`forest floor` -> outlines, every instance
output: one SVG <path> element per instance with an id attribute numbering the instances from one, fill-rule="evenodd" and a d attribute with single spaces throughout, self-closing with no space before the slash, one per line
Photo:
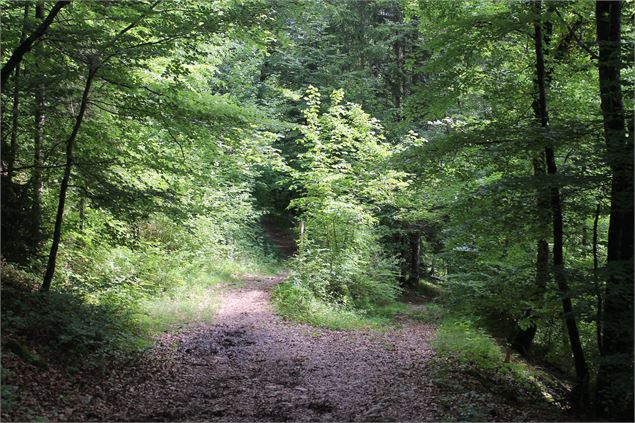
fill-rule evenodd
<path id="1" fill-rule="evenodd" d="M 494 386 L 486 386 L 459 372 L 451 375 L 451 380 L 439 380 L 435 355 L 429 344 L 435 327 L 404 316 L 385 330 L 332 331 L 286 321 L 274 314 L 270 300 L 271 290 L 287 276 L 283 274 L 275 277 L 247 277 L 241 282 L 217 287 L 210 295 L 220 296 L 221 304 L 213 323 L 191 325 L 179 331 L 160 335 L 151 351 L 126 365 L 117 365 L 98 373 L 70 375 L 62 369 L 49 368 L 45 372 L 15 361 L 9 365 L 23 375 L 19 407 L 3 416 L 3 420 L 21 421 L 46 420 L 71 421 L 367 421 L 516 420 L 561 421 L 567 419 L 564 415 L 541 412 L 534 399 L 524 402 L 497 394 Z M 475 397 L 495 414 L 467 417 L 454 415 L 452 409 L 468 410 L 475 407 Z M 443 387 L 461 380 L 461 387 L 453 392 Z"/>
<path id="2" fill-rule="evenodd" d="M 154 357 L 161 357 L 162 369 L 148 369 L 143 378 L 130 384 L 118 394 L 108 417 L 113 420 L 154 421 L 158 420 L 305 421 L 337 421 L 438 420 L 431 381 L 424 377 L 428 360 L 433 354 L 427 343 L 433 330 L 430 326 L 419 324 L 407 325 L 386 332 L 370 331 L 343 332 L 326 330 L 285 322 L 273 313 L 269 299 L 271 290 L 284 276 L 270 278 L 256 277 L 245 279 L 243 286 L 225 289 L 214 324 L 194 326 L 178 334 L 165 334 L 159 338 Z M 72 417 L 95 418 L 78 410 L 81 414 Z"/>
<path id="3" fill-rule="evenodd" d="M 20 363 L 5 363 L 24 376 L 21 383 L 20 406 L 2 420 L 121 421 L 289 421 L 368 421 L 439 420 L 439 415 L 427 367 L 433 353 L 428 343 L 434 328 L 414 321 L 386 331 L 333 331 L 285 321 L 273 313 L 270 298 L 271 289 L 284 279 L 285 274 L 274 277 L 248 277 L 238 284 L 227 285 L 210 294 L 221 296 L 221 305 L 212 324 L 196 324 L 175 333 L 165 333 L 159 336 L 152 350 L 130 364 L 106 369 L 103 374 L 74 375 L 52 368 L 42 371 Z"/>
<path id="4" fill-rule="evenodd" d="M 240 281 L 216 286 L 207 292 L 221 304 L 212 323 L 194 323 L 156 337 L 154 346 L 141 356 L 95 371 L 69 372 L 67 368 L 51 366 L 42 369 L 10 356 L 3 358 L 3 367 L 12 369 L 12 383 L 20 387 L 14 408 L 2 412 L 3 421 L 371 421 L 445 421 L 449 420 L 560 421 L 572 419 L 551 405 L 546 406 L 533 397 L 497 384 L 501 381 L 486 378 L 477 372 L 461 370 L 452 364 L 444 369 L 430 345 L 435 332 L 435 325 L 417 320 L 408 315 L 398 315 L 393 323 L 380 330 L 333 331 L 287 321 L 275 314 L 271 302 L 271 292 L 287 275 L 275 276 L 248 276 Z M 276 230 L 273 225 L 264 225 L 268 236 L 285 254 L 292 254 L 294 247 L 287 242 L 288 234 Z M 412 309 L 425 307 L 420 298 L 413 296 L 404 299 Z"/>

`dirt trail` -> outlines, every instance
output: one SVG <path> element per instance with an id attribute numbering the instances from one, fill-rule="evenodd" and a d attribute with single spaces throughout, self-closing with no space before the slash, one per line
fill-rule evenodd
<path id="1" fill-rule="evenodd" d="M 366 331 L 343 332 L 324 330 L 284 321 L 273 313 L 269 302 L 271 289 L 284 278 L 280 276 L 273 278 L 247 278 L 243 287 L 227 289 L 222 296 L 222 304 L 213 324 L 192 327 L 178 334 L 167 334 L 161 337 L 148 371 L 139 372 L 144 378 L 126 386 L 117 396 L 117 413 L 109 418 L 115 420 L 158 421 L 188 420 L 264 421 L 375 421 L 434 420 L 439 416 L 425 366 L 433 353 L 427 344 L 433 328 L 421 324 L 409 323 L 386 332 Z"/>
<path id="2" fill-rule="evenodd" d="M 264 234 L 276 247 L 283 257 L 289 258 L 297 252 L 297 246 L 295 242 L 295 238 L 290 227 L 291 222 L 281 222 L 280 219 L 270 215 L 264 215 L 261 219 L 261 224 Z"/>

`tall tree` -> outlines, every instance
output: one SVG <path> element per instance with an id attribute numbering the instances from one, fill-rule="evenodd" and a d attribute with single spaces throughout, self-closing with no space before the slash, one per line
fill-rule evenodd
<path id="1" fill-rule="evenodd" d="M 549 127 L 549 120 L 547 104 L 547 98 L 546 75 L 543 45 L 544 39 L 543 33 L 542 0 L 534 0 L 534 7 L 536 18 L 534 26 L 534 41 L 536 64 L 536 70 L 538 94 L 538 108 L 541 126 L 543 130 L 542 134 L 547 143 L 545 147 L 545 156 L 547 168 L 547 174 L 551 176 L 550 194 L 553 231 L 553 260 L 554 276 L 560 292 L 565 322 L 574 359 L 577 381 L 577 385 L 574 390 L 574 398 L 581 405 L 586 405 L 588 401 L 588 394 L 589 374 L 572 303 L 571 292 L 567 279 L 564 258 L 563 240 L 564 236 L 562 204 L 558 179 L 558 173 L 554 149 L 548 133 Z"/>
<path id="2" fill-rule="evenodd" d="M 201 54 L 197 44 L 203 36 L 209 37 L 210 33 L 222 33 L 234 27 L 244 28 L 260 24 L 263 19 L 253 19 L 252 15 L 265 16 L 255 11 L 262 6 L 257 2 L 239 5 L 228 5 L 223 13 L 217 13 L 217 5 L 198 2 L 185 8 L 175 7 L 178 2 L 155 0 L 142 2 L 109 4 L 99 2 L 77 3 L 69 13 L 78 14 L 90 13 L 108 19 L 68 19 L 60 37 L 46 43 L 65 54 L 72 70 L 84 69 L 87 75 L 83 81 L 83 90 L 78 112 L 74 118 L 71 133 L 66 139 L 63 172 L 61 179 L 53 237 L 41 290 L 45 292 L 50 289 L 55 272 L 58 251 L 61 239 L 65 208 L 71 175 L 75 169 L 80 169 L 81 173 L 95 179 L 102 170 L 76 166 L 75 154 L 86 150 L 81 146 L 76 150 L 85 118 L 95 116 L 88 111 L 95 109 L 112 115 L 145 118 L 149 114 L 159 121 L 167 120 L 162 109 L 167 104 L 186 103 L 190 100 L 179 101 L 167 96 L 153 102 L 154 113 L 149 113 L 138 94 L 140 91 L 149 92 L 152 96 L 161 97 L 161 93 L 139 82 L 141 78 L 137 72 L 159 58 L 169 58 L 164 74 L 177 80 L 187 74 L 186 64 L 194 62 L 194 58 Z M 131 207 L 106 196 L 102 201 L 114 207 Z M 118 91 L 120 95 L 105 99 L 108 88 Z M 171 55 L 179 47 L 188 54 Z M 120 193 L 121 189 L 110 184 L 110 188 Z M 90 94 L 94 86 L 96 90 L 94 99 Z"/>
<path id="3" fill-rule="evenodd" d="M 66 142 L 66 161 L 62 178 L 58 200 L 58 204 L 55 223 L 52 243 L 49 255 L 44 279 L 40 289 L 43 292 L 48 292 L 51 286 L 55 270 L 58 250 L 61 239 L 61 234 L 65 205 L 69 182 L 74 161 L 73 153 L 75 144 L 88 104 L 90 90 L 98 69 L 97 64 L 91 64 L 88 70 L 79 110 L 71 133 Z"/>
<path id="4" fill-rule="evenodd" d="M 42 159 L 42 150 L 44 142 L 45 118 L 44 110 L 45 102 L 45 86 L 41 78 L 42 72 L 41 66 L 43 50 L 44 52 L 42 41 L 40 41 L 36 47 L 35 58 L 36 63 L 35 70 L 38 80 L 35 89 L 35 97 L 34 118 L 35 122 L 34 145 L 34 150 L 32 180 L 32 205 L 31 210 L 32 224 L 32 236 L 36 246 L 41 241 L 42 209 L 42 192 L 43 188 L 42 171 L 43 166 Z M 36 6 L 35 18 L 40 20 L 44 19 L 44 1 L 39 1 Z"/>
<path id="5" fill-rule="evenodd" d="M 13 174 L 16 156 L 18 129 L 19 131 L 19 123 L 20 85 L 20 64 L 18 63 L 15 68 L 13 95 L 12 116 L 12 121 L 10 145 L 8 153 L 7 176 L 8 180 L 11 181 Z M 29 4 L 27 3 L 24 7 L 24 19 L 20 39 L 20 43 L 23 43 L 26 36 L 29 10 Z"/>
<path id="6" fill-rule="evenodd" d="M 633 421 L 633 233 L 634 229 L 633 184 L 633 134 L 627 137 L 625 125 L 625 114 L 621 86 L 621 31 L 622 1 L 596 1 L 596 27 L 599 50 L 598 70 L 607 162 L 611 170 L 610 216 L 607 251 L 607 275 L 603 314 L 604 319 L 603 326 L 602 354 L 597 381 L 597 402 L 600 413 L 608 417 L 626 421 Z"/>
<path id="7" fill-rule="evenodd" d="M 58 251 L 61 237 L 65 206 L 69 182 L 74 163 L 74 155 L 75 143 L 81 127 L 89 102 L 89 95 L 97 72 L 111 59 L 122 53 L 118 44 L 121 38 L 138 26 L 145 17 L 150 14 L 159 2 L 159 1 L 153 3 L 139 15 L 132 18 L 130 23 L 101 45 L 97 52 L 84 58 L 88 69 L 78 113 L 75 118 L 72 130 L 65 144 L 65 160 L 63 176 L 61 181 L 53 237 L 43 281 L 39 291 L 48 292 L 51 286 L 55 271 Z"/>

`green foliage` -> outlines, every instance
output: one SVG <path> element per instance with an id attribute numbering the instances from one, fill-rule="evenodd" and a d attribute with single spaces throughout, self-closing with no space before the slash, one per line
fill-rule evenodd
<path id="1" fill-rule="evenodd" d="M 10 276 L 3 282 L 2 293 L 3 306 L 2 313 L 2 329 L 4 334 L 26 340 L 37 350 L 45 352 L 56 360 L 61 360 L 67 364 L 75 362 L 81 356 L 83 364 L 94 365 L 104 364 L 104 360 L 111 360 L 136 351 L 142 346 L 147 345 L 142 337 L 131 310 L 115 303 L 90 304 L 81 298 L 69 293 L 55 292 L 47 295 L 32 293 L 24 283 Z M 5 266 L 4 270 L 8 269 L 11 275 L 10 267 Z"/>
<path id="2" fill-rule="evenodd" d="M 63 9 L 2 89 L 2 256 L 13 263 L 4 268 L 3 279 L 20 282 L 3 288 L 3 329 L 27 348 L 14 347 L 28 362 L 42 347 L 92 356 L 135 350 L 149 334 L 172 330 L 193 321 L 209 322 L 215 306 L 215 286 L 246 273 L 270 273 L 280 268 L 279 256 L 263 238 L 259 218 L 273 212 L 287 225 L 301 223 L 297 253 L 290 263 L 290 278 L 273 295 L 282 316 L 330 328 L 378 327 L 396 310 L 397 282 L 417 274 L 436 282 L 409 287 L 438 301 L 410 314 L 414 318 L 441 324 L 436 346 L 442 356 L 496 373 L 516 368 L 500 365 L 500 351 L 488 333 L 510 340 L 521 330 L 537 325 L 532 357 L 573 374 L 558 290 L 550 267 L 545 278 L 537 278 L 537 244 L 553 241 L 550 190 L 557 187 L 563 204 L 565 271 L 584 350 L 592 372 L 599 363 L 598 332 L 601 336 L 609 221 L 612 159 L 604 149 L 597 81 L 596 32 L 593 5 L 588 2 L 543 2 L 544 46 L 550 124 L 547 131 L 538 124 L 534 44 L 535 10 L 527 2 L 467 0 L 427 1 L 416 0 L 320 1 L 299 2 L 167 0 L 109 3 L 94 1 L 73 2 Z M 62 145 L 71 132 L 89 67 L 99 67 L 75 145 L 55 281 L 49 298 L 34 293 L 50 241 L 67 150 Z M 10 54 L 38 23 L 34 2 L 1 1 L 2 50 Z M 622 81 L 628 89 L 634 83 L 631 53 L 623 55 Z M 545 172 L 544 147 L 553 147 L 557 174 Z M 43 137 L 34 140 L 34 110 L 44 123 Z M 631 46 L 633 37 L 624 24 L 623 46 Z M 624 4 L 624 21 L 632 14 L 633 4 Z M 478 410 L 466 418 L 488 418 Z M 332 93 L 324 102 L 319 91 Z"/>
<path id="3" fill-rule="evenodd" d="M 448 319 L 439 326 L 435 340 L 433 344 L 435 348 L 440 354 L 452 357 L 461 363 L 472 364 L 479 368 L 490 370 L 501 368 L 503 360 L 503 355 L 500 348 L 493 339 L 482 330 L 475 327 L 473 323 L 467 320 L 457 319 Z"/>
<path id="4" fill-rule="evenodd" d="M 562 408 L 568 387 L 546 372 L 517 358 L 510 350 L 506 351 L 483 329 L 467 318 L 454 314 L 447 314 L 440 322 L 433 344 L 437 353 L 432 365 L 432 377 L 439 385 L 441 403 L 446 408 L 449 420 L 468 421 L 491 420 L 493 411 L 496 416 L 505 413 L 504 404 L 508 403 L 514 416 L 518 415 L 524 403 L 534 412 L 538 412 L 544 415 L 554 414 L 553 419 L 561 419 Z M 461 403 L 457 405 L 456 398 L 461 397 Z"/>
<path id="5" fill-rule="evenodd" d="M 271 273 L 279 267 L 276 252 L 263 238 L 253 192 L 259 173 L 282 165 L 277 151 L 270 146 L 279 135 L 271 130 L 278 124 L 256 103 L 254 90 L 232 91 L 250 78 L 247 74 L 226 78 L 223 69 L 262 58 L 267 36 L 265 6 L 259 2 L 228 2 L 213 5 L 196 1 L 180 5 L 169 2 L 121 4 L 106 7 L 98 2 L 72 3 L 58 15 L 65 23 L 54 22 L 38 49 L 24 56 L 21 80 L 11 80 L 11 90 L 3 90 L 3 106 L 11 104 L 10 95 L 19 83 L 20 104 L 17 109 L 17 143 L 14 156 L 20 168 L 8 184 L 4 175 L 7 156 L 3 155 L 3 185 L 26 194 L 17 219 L 28 219 L 44 241 L 52 230 L 65 150 L 59 143 L 68 138 L 77 106 L 88 65 L 99 65 L 86 114 L 78 135 L 53 290 L 49 296 L 33 294 L 29 289 L 3 290 L 3 329 L 54 356 L 68 349 L 67 358 L 90 357 L 89 361 L 134 352 L 147 343 L 150 335 L 196 321 L 211 321 L 216 302 L 215 285 L 235 279 L 246 273 Z M 36 148 L 32 140 L 34 101 L 41 89 L 46 99 L 45 137 Z M 10 51 L 18 44 L 24 5 L 2 8 L 3 17 L 12 22 L 11 37 L 3 37 L 3 47 Z M 39 278 L 42 264 L 34 253 L 16 280 Z M 34 190 L 30 184 L 36 167 L 41 174 L 42 190 Z M 31 6 L 26 29 L 31 29 L 35 7 Z M 40 207 L 42 215 L 35 219 L 30 210 Z M 4 113 L 9 107 L 3 107 L 3 122 L 11 121 Z M 3 153 L 7 139 L 3 125 Z M 38 154 L 42 161 L 29 166 Z M 38 245 L 43 252 L 50 245 Z"/>
<path id="6" fill-rule="evenodd" d="M 378 122 L 365 113 L 356 105 L 342 105 L 344 91 L 334 91 L 331 96 L 331 103 L 325 114 L 320 114 L 320 95 L 316 88 L 310 87 L 307 93 L 306 125 L 302 127 L 303 137 L 298 142 L 307 150 L 297 156 L 297 168 L 291 169 L 294 185 L 302 194 L 291 202 L 291 206 L 299 211 L 304 230 L 298 242 L 300 251 L 292 266 L 291 280 L 309 291 L 318 299 L 328 303 L 367 309 L 374 304 L 390 303 L 399 291 L 394 282 L 394 262 L 383 253 L 379 238 L 376 210 L 390 202 L 395 191 L 406 184 L 403 173 L 390 170 L 386 165 L 391 154 L 390 148 L 383 140 L 382 129 Z"/>
<path id="7" fill-rule="evenodd" d="M 314 326 L 335 330 L 374 329 L 380 329 L 390 323 L 390 317 L 404 309 L 394 304 L 368 307 L 363 310 L 346 306 L 335 302 L 329 302 L 316 296 L 312 290 L 301 285 L 290 282 L 286 282 L 276 287 L 272 296 L 277 313 L 287 319 L 310 324 Z"/>
<path id="8" fill-rule="evenodd" d="M 11 370 L 7 369 L 3 367 L 0 371 L 1 373 L 1 380 L 2 382 L 0 386 L 0 403 L 3 410 L 11 410 L 15 406 L 16 396 L 16 387 L 12 385 L 5 383 L 5 378 L 11 377 Z"/>
<path id="9" fill-rule="evenodd" d="M 234 280 L 247 273 L 268 274 L 276 272 L 279 265 L 276 255 L 258 231 L 249 197 L 244 197 L 242 207 L 226 212 L 193 217 L 184 222 L 179 222 L 164 214 L 156 214 L 134 225 L 119 221 L 99 210 L 85 209 L 83 227 L 67 234 L 63 245 L 55 291 L 47 295 L 30 293 L 29 284 L 37 285 L 36 276 L 7 264 L 3 270 L 3 332 L 22 338 L 51 355 L 71 362 L 81 357 L 80 361 L 93 365 L 99 365 L 117 357 L 135 352 L 149 344 L 151 335 L 195 322 L 211 322 L 217 304 L 214 286 Z M 119 245 L 101 234 L 111 233 L 114 227 L 118 232 L 116 239 L 128 239 L 127 245 Z M 19 282 L 14 289 L 11 280 Z M 78 216 L 70 215 L 71 223 Z"/>
<path id="10" fill-rule="evenodd" d="M 211 323 L 218 305 L 218 301 L 211 285 L 219 282 L 210 276 L 207 286 L 196 285 L 192 283 L 179 287 L 170 292 L 142 301 L 139 306 L 139 320 L 141 325 L 147 333 L 156 334 L 171 330 L 176 330 L 193 323 Z M 223 278 L 222 281 L 232 280 Z"/>
<path id="11" fill-rule="evenodd" d="M 422 306 L 416 308 L 408 312 L 408 316 L 417 320 L 427 323 L 439 323 L 444 316 L 446 315 L 447 311 L 442 305 L 435 303 L 430 302 Z"/>

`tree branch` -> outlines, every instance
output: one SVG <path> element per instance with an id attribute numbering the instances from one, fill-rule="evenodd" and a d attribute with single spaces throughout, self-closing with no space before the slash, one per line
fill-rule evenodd
<path id="1" fill-rule="evenodd" d="M 175 143 L 179 146 L 183 159 L 185 159 L 184 151 L 182 146 L 181 144 L 172 133 L 169 128 L 170 127 L 166 127 L 167 131 L 169 135 Z"/>
<path id="2" fill-rule="evenodd" d="M 556 9 L 554 9 L 556 14 L 564 25 L 569 29 L 569 33 L 575 40 L 579 47 L 588 53 L 591 57 L 591 58 L 596 60 L 600 58 L 597 53 L 596 53 L 588 46 L 584 44 L 577 34 L 576 28 L 569 26 L 560 12 Z"/>
<path id="3" fill-rule="evenodd" d="M 1 84 L 4 85 L 8 80 L 12 72 L 20 62 L 25 53 L 30 50 L 35 41 L 42 37 L 49 27 L 56 16 L 62 8 L 71 2 L 70 0 L 59 0 L 53 7 L 48 15 L 30 36 L 25 40 L 15 49 L 7 62 L 3 67 L 1 71 Z"/>
<path id="4" fill-rule="evenodd" d="M 99 75 L 98 78 L 110 84 L 126 88 L 133 90 L 140 89 L 144 89 L 155 95 L 160 96 L 164 95 L 163 94 L 163 93 L 157 91 L 150 88 L 145 85 L 137 86 L 135 86 L 118 81 L 115 81 L 106 77 L 102 75 Z"/>
<path id="5" fill-rule="evenodd" d="M 93 162 L 74 162 L 73 166 L 77 167 L 86 166 L 91 166 L 109 164 L 117 164 L 119 163 L 117 159 L 113 159 L 109 160 L 105 160 Z M 13 169 L 17 171 L 32 169 L 36 168 L 41 169 L 52 169 L 65 167 L 67 165 L 64 163 L 62 164 L 55 164 L 39 166 L 33 165 L 24 166 Z"/>

